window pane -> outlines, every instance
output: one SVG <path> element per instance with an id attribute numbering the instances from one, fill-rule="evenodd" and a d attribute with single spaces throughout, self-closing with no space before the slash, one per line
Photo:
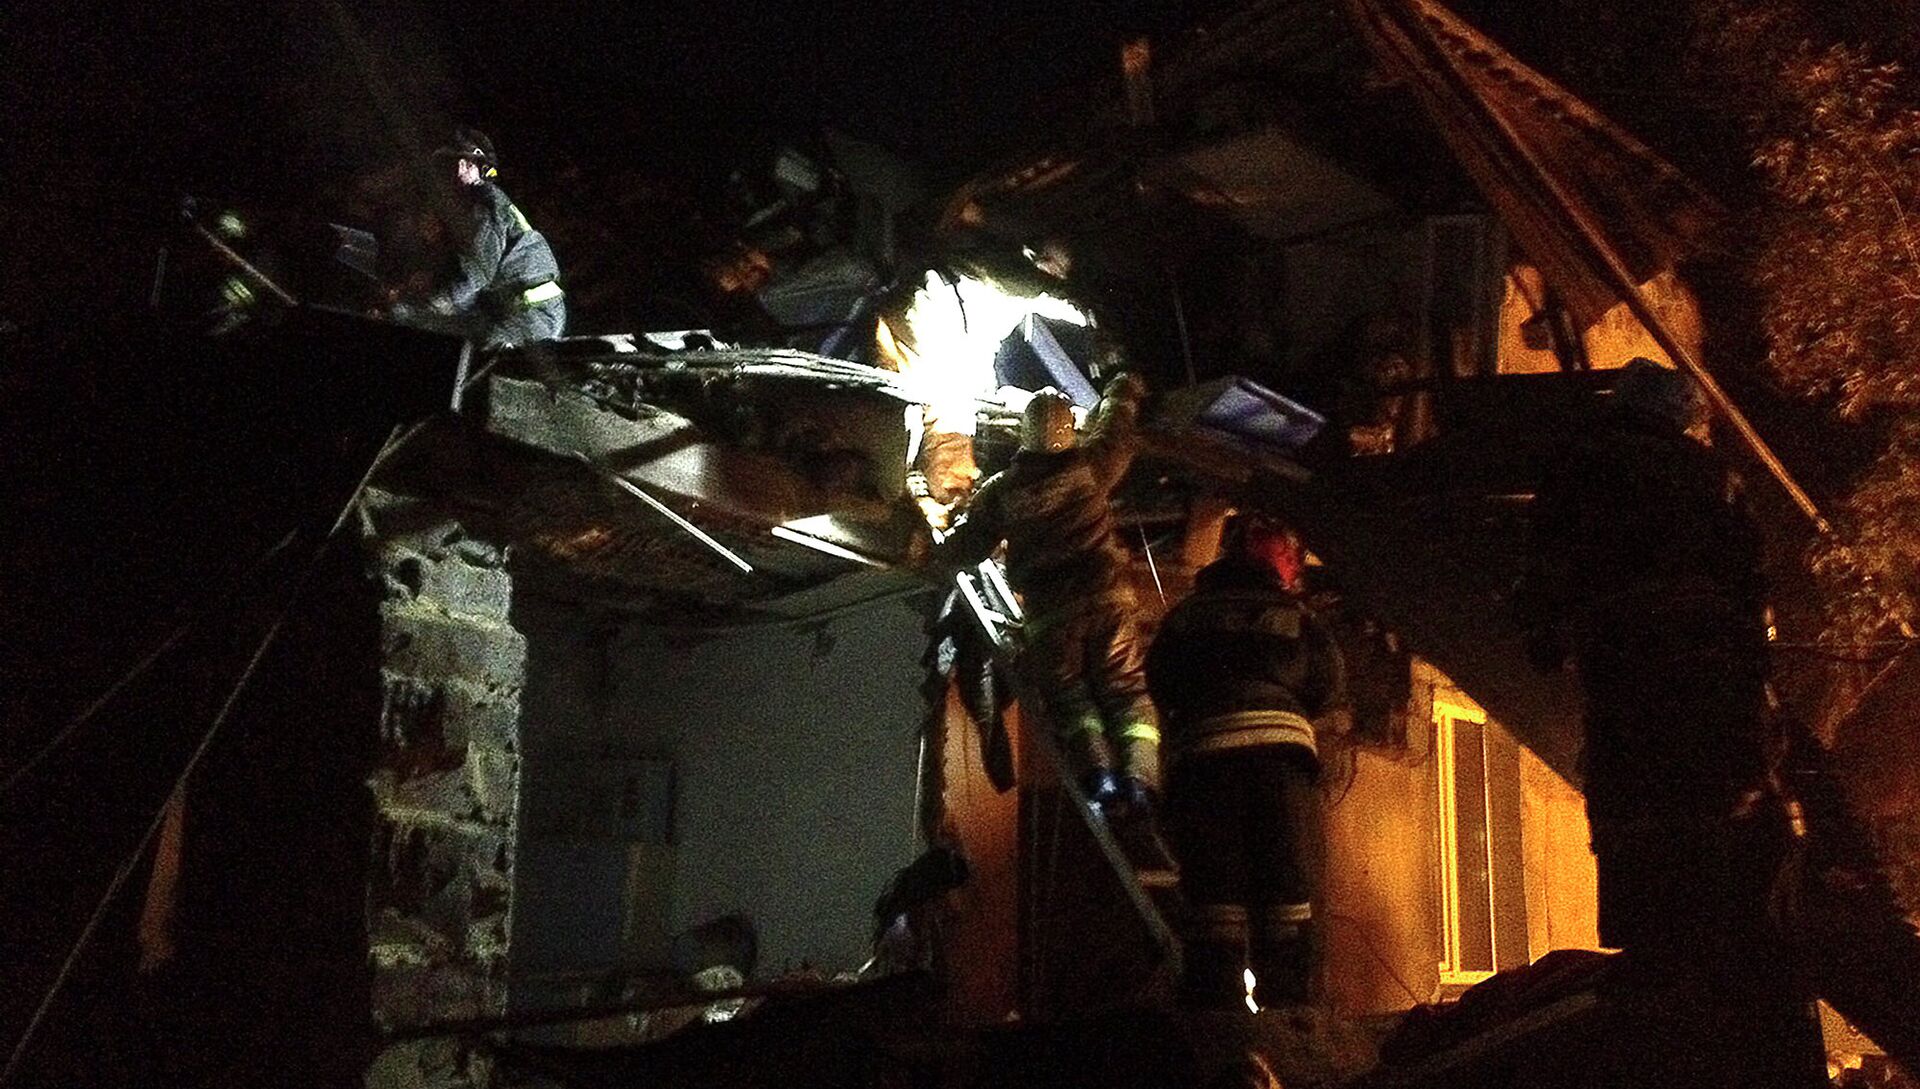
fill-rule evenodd
<path id="1" fill-rule="evenodd" d="M 1484 725 L 1457 719 L 1453 720 L 1454 800 L 1457 828 L 1455 865 L 1458 878 L 1459 945 L 1457 971 L 1494 971 L 1492 902 L 1489 857 Z"/>

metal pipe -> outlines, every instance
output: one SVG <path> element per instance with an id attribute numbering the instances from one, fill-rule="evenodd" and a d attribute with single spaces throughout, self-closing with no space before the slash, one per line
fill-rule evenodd
<path id="1" fill-rule="evenodd" d="M 752 573 L 754 569 L 752 565 L 719 541 L 629 480 L 582 452 L 574 451 L 573 456 L 605 479 L 638 498 L 744 573 Z"/>

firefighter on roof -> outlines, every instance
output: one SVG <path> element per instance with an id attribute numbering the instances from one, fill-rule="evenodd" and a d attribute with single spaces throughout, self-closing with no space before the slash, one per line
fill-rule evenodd
<path id="1" fill-rule="evenodd" d="M 476 129 L 462 128 L 433 157 L 450 168 L 453 186 L 452 261 L 422 290 L 400 289 L 388 312 L 394 321 L 463 335 L 485 347 L 508 347 L 557 338 L 564 332 L 566 309 L 556 259 L 545 237 L 535 229 L 494 180 L 499 170 L 491 141 Z"/>
<path id="2" fill-rule="evenodd" d="M 1089 797 L 1111 821 L 1117 839 L 1144 879 L 1171 875 L 1171 862 L 1154 829 L 1153 809 L 1160 789 L 1158 719 L 1147 693 L 1135 594 L 1124 576 L 1131 557 L 1116 538 L 1109 497 L 1129 468 L 1137 449 L 1136 423 L 1145 386 L 1132 375 L 1122 375 L 1106 390 L 1083 443 L 1078 440 L 1069 401 L 1051 390 L 1036 395 L 1024 411 L 1020 448 L 1009 467 L 980 485 L 945 550 L 958 563 L 979 562 L 1005 541 L 1008 583 L 1022 596 L 1026 617 L 1022 693 L 1051 725 Z"/>

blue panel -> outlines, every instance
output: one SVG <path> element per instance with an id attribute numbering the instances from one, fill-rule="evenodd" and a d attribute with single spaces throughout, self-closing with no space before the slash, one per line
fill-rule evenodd
<path id="1" fill-rule="evenodd" d="M 1090 409 L 1098 403 L 1099 396 L 1081 368 L 1047 319 L 1036 317 L 1022 323 L 1002 341 L 995 360 L 995 384 L 1033 390 L 1050 386 L 1061 391 L 1076 405 Z"/>
<path id="2" fill-rule="evenodd" d="M 1249 379 L 1236 377 L 1224 384 L 1217 395 L 1197 414 L 1195 424 L 1253 443 L 1295 450 L 1307 444 L 1325 424 L 1325 418 L 1308 408 L 1268 389 Z"/>

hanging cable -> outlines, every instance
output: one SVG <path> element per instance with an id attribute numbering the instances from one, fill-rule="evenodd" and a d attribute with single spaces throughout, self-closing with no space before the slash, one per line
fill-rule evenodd
<path id="1" fill-rule="evenodd" d="M 270 561 L 294 541 L 298 534 L 297 529 L 290 531 L 253 560 L 241 574 L 229 582 L 215 598 L 202 605 L 69 721 L 45 744 L 0 782 L 0 799 L 4 797 L 44 762 L 68 743 L 75 734 L 218 609 L 225 605 L 263 570 Z"/>
<path id="2" fill-rule="evenodd" d="M 1904 656 L 1920 644 L 1920 640 L 1901 639 L 1897 640 L 1874 641 L 1851 645 L 1860 647 L 1873 646 L 1889 646 L 1894 649 L 1866 655 L 1851 655 L 1828 649 L 1829 645 L 1811 642 L 1803 643 L 1771 643 L 1768 648 L 1842 664 L 1881 665 Z"/>
<path id="3" fill-rule="evenodd" d="M 171 798 L 181 791 L 199 766 L 312 582 L 338 533 L 356 509 L 375 472 L 425 425 L 425 420 L 404 430 L 396 424 L 379 453 L 372 459 L 290 589 L 281 608 L 175 780 L 132 853 L 121 863 L 70 949 L 49 988 L 41 998 L 0 1074 L 0 1087 L 10 1084 L 53 1004 L 97 932 L 115 898 L 140 863 L 165 822 Z"/>
<path id="4" fill-rule="evenodd" d="M 69 721 L 52 738 L 0 782 L 0 798 L 4 798 L 32 773 L 65 746 L 88 722 L 156 664 L 198 626 L 227 603 L 300 535 L 297 526 L 260 554 L 213 599 L 198 609 Z M 350 500 L 328 530 L 329 537 L 338 532 L 351 515 L 370 480 L 387 461 L 436 418 L 430 416 L 404 428 L 396 424 L 363 475 Z M 498 356 L 473 373 L 459 387 L 454 400 L 485 378 L 498 363 Z"/>
<path id="5" fill-rule="evenodd" d="M 1362 944 L 1373 958 L 1412 1000 L 1416 1006 L 1425 1005 L 1428 1001 L 1415 991 L 1389 960 L 1381 953 L 1367 922 L 1349 914 L 1329 911 L 1328 918 L 1346 923 L 1357 930 Z"/>
<path id="6" fill-rule="evenodd" d="M 1138 526 L 1146 559 L 1157 591 L 1163 606 L 1167 605 L 1167 598 L 1164 588 L 1153 554 L 1152 547 L 1146 532 L 1145 524 Z"/>

